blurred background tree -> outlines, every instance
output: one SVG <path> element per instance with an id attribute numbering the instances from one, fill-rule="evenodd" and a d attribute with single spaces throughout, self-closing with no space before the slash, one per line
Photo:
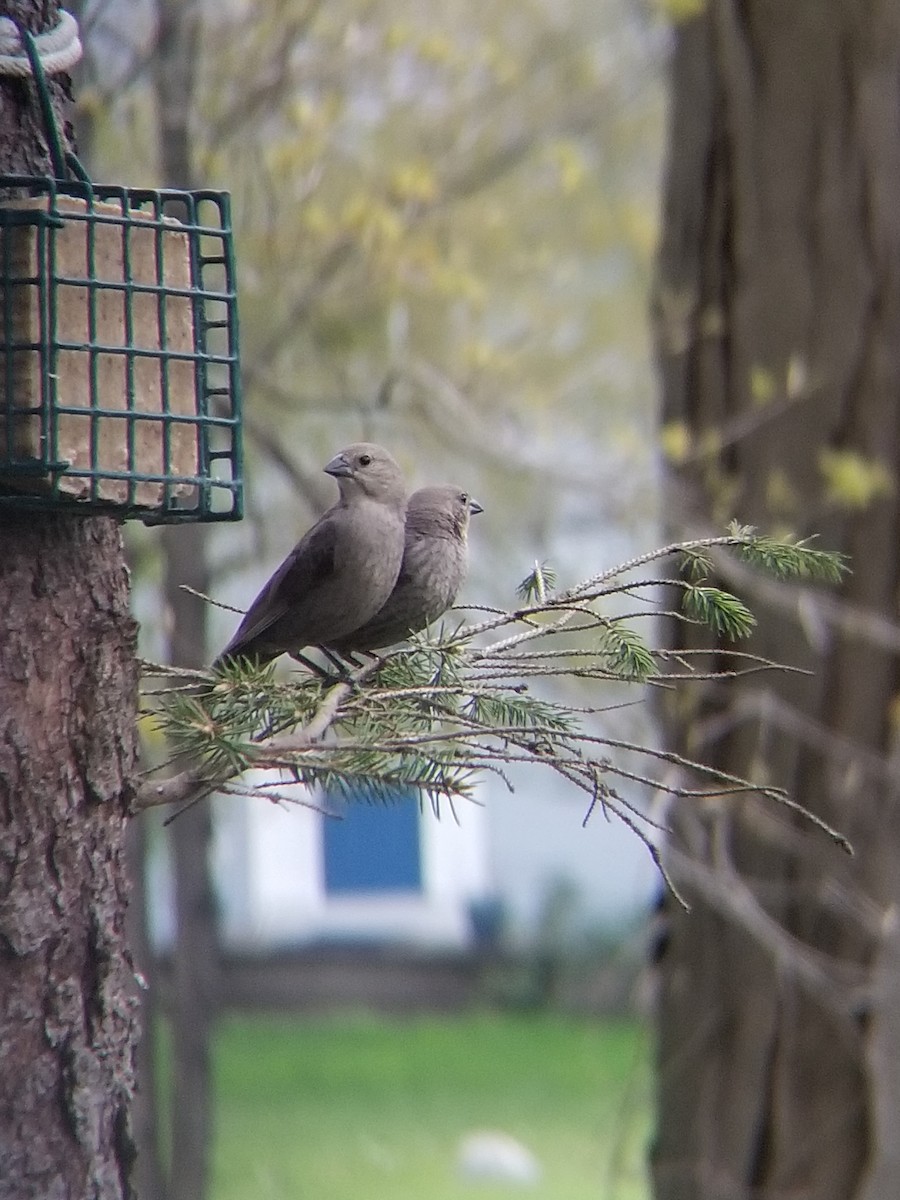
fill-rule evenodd
<path id="1" fill-rule="evenodd" d="M 838 596 L 742 583 L 759 604 L 755 651 L 807 667 L 810 673 L 671 692 L 661 707 L 671 744 L 718 767 L 781 786 L 852 839 L 857 855 L 849 861 L 818 835 L 755 803 L 673 807 L 667 863 L 692 906 L 689 914 L 668 900 L 669 926 L 662 961 L 655 1186 L 660 1200 L 802 1195 L 822 1200 L 886 1200 L 897 1193 L 900 1073 L 897 776 L 898 419 L 900 415 L 900 218 L 900 129 L 895 112 L 900 76 L 900 6 L 888 0 L 794 0 L 789 6 L 759 0 L 682 4 L 675 45 L 663 235 L 655 307 L 663 390 L 663 441 L 670 463 L 665 513 L 678 532 L 716 524 L 726 514 L 767 527 L 822 534 L 822 544 L 848 553 L 853 568 Z M 736 583 L 733 563 L 721 562 L 724 579 Z M 683 645 L 684 630 L 671 629 L 672 643 Z"/>

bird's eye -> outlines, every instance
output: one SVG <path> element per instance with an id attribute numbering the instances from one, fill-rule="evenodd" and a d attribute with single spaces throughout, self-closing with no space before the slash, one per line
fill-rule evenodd
<path id="1" fill-rule="evenodd" d="M 367 454 L 363 454 L 359 456 L 359 463 L 362 467 L 366 467 L 371 464 L 372 460 L 371 456 Z"/>
<path id="2" fill-rule="evenodd" d="M 466 492 L 461 493 L 459 498 L 461 503 L 466 506 L 468 506 L 470 498 Z"/>

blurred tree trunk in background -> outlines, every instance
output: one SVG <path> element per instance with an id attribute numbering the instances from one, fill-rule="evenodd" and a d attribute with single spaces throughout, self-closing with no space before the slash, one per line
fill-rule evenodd
<path id="1" fill-rule="evenodd" d="M 212 1125 L 211 1044 L 217 997 L 217 924 L 210 865 L 212 831 L 211 802 L 207 797 L 184 813 L 170 827 L 175 897 L 174 986 L 171 1011 L 173 1066 L 171 1099 L 172 1147 L 169 1194 L 171 1200 L 203 1200 L 208 1191 Z M 192 0 L 158 0 L 158 40 L 154 64 L 161 185 L 176 188 L 195 187 L 190 149 L 190 131 L 201 7 Z M 181 589 L 185 584 L 207 595 L 210 590 L 206 527 L 199 524 L 169 526 L 163 533 L 164 592 L 169 638 L 169 662 L 177 666 L 194 668 L 208 666 L 205 604 Z"/>
<path id="2" fill-rule="evenodd" d="M 136 636 L 119 528 L 113 519 L 4 510 L 0 523 L 0 599 L 4 629 L 0 642 L 0 1143 L 0 1199 L 35 1200 L 56 1196 L 80 1200 L 126 1200 L 134 1150 L 130 1130 L 134 1040 L 133 983 L 125 937 L 126 884 L 124 835 L 134 767 L 137 694 Z M 47 174 L 46 141 L 32 82 L 2 77 L 0 81 L 0 170 Z M 19 0 L 4 5 L 4 15 L 19 17 L 35 33 L 54 26 L 58 18 L 58 5 Z M 69 82 L 59 75 L 48 83 L 61 127 Z"/>
<path id="3" fill-rule="evenodd" d="M 148 818 L 144 816 L 129 823 L 126 836 L 127 874 L 131 885 L 127 916 L 127 937 L 141 983 L 137 991 L 138 1016 L 140 1029 L 135 1064 L 137 1085 L 132 1107 L 133 1135 L 137 1153 L 132 1182 L 140 1200 L 167 1200 L 168 1192 L 161 1145 L 158 1097 L 157 1028 L 161 1016 L 152 959 L 153 950 L 149 934 L 147 869 L 149 849 Z M 81 96 L 95 96 L 98 85 L 97 60 L 103 57 L 96 44 L 96 18 L 101 11 L 87 0 L 69 0 L 68 8 L 77 19 L 85 49 L 84 57 L 74 70 L 76 86 Z M 95 159 L 97 103 L 89 101 L 79 106 L 77 121 L 77 149 L 80 160 L 92 178 L 105 180 L 106 176 Z M 129 560 L 129 566 L 134 572 L 134 562 Z"/>
<path id="4" fill-rule="evenodd" d="M 209 862 L 212 831 L 210 799 L 206 799 L 179 816 L 169 829 L 175 887 L 176 926 L 171 1017 L 173 1057 L 171 1112 L 172 1123 L 171 1200 L 202 1200 L 207 1195 L 212 1131 L 212 1089 L 211 1048 L 218 993 L 218 956 L 216 911 Z M 208 595 L 209 585 L 204 528 L 198 524 L 167 528 L 164 534 L 165 570 L 165 600 L 172 622 L 169 662 L 182 667 L 206 666 L 204 605 L 179 588 L 184 582 Z"/>
<path id="5" fill-rule="evenodd" d="M 140 1035 L 136 1056 L 137 1087 L 132 1112 L 137 1155 L 134 1173 L 134 1184 L 139 1200 L 166 1200 L 167 1195 L 161 1145 L 156 1031 L 161 1014 L 156 987 L 148 922 L 148 818 L 144 815 L 130 822 L 127 841 L 128 873 L 131 884 L 128 914 L 128 937 L 141 983 L 139 994 Z"/>
<path id="6" fill-rule="evenodd" d="M 668 517 L 683 528 L 720 527 L 728 519 L 822 535 L 822 545 L 847 552 L 853 567 L 839 598 L 772 588 L 745 591 L 761 621 L 750 650 L 815 672 L 809 676 L 757 674 L 700 692 L 674 691 L 662 702 L 670 745 L 726 770 L 778 785 L 851 838 L 857 855 L 851 860 L 810 824 L 758 799 L 682 802 L 670 815 L 669 866 L 692 911 L 669 900 L 669 939 L 662 961 L 655 1188 L 660 1200 L 804 1196 L 821 1200 L 894 1200 L 900 1177 L 900 920 L 900 838 L 897 802 L 898 647 L 900 387 L 900 6 L 896 0 L 710 0 L 676 31 L 664 224 L 655 304 L 663 386 L 663 444 L 669 455 Z M 691 634 L 674 627 L 670 642 L 689 646 Z M 734 581 L 734 564 L 721 563 L 723 582 Z"/>

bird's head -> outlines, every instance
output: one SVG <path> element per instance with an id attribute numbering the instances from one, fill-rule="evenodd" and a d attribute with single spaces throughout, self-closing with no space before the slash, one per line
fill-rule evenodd
<path id="1" fill-rule="evenodd" d="M 470 515 L 483 512 L 483 508 L 468 492 L 452 485 L 425 486 L 410 497 L 407 512 L 407 528 L 430 535 L 442 530 L 445 536 L 450 535 L 463 539 L 467 536 Z"/>
<path id="2" fill-rule="evenodd" d="M 405 496 L 405 485 L 399 466 L 386 449 L 374 443 L 362 442 L 350 445 L 332 458 L 324 468 L 325 472 L 336 478 L 343 498 L 348 499 L 354 494 L 362 493 L 372 499 L 388 503 L 401 503 Z"/>

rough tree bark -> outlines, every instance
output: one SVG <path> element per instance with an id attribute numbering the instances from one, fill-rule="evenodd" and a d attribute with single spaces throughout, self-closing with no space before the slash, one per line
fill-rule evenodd
<path id="1" fill-rule="evenodd" d="M 0 645 L 0 1014 L 0 1198 L 14 1200 L 53 1196 L 112 1200 L 131 1195 L 127 1180 L 133 1154 L 128 1115 L 133 1083 L 133 983 L 124 937 L 126 897 L 123 839 L 133 766 L 136 686 L 135 628 L 128 612 L 128 586 L 118 531 L 113 521 L 18 514 L 0 518 L 0 604 L 5 618 Z"/>
<path id="2" fill-rule="evenodd" d="M 681 805 L 671 815 L 670 868 L 692 907 L 689 914 L 670 901 L 669 942 L 662 960 L 658 1062 L 658 1134 L 652 1164 L 660 1200 L 700 1200 L 800 1196 L 824 1200 L 886 1200 L 897 1195 L 900 1109 L 900 1003 L 896 981 L 900 948 L 900 836 L 896 766 L 897 640 L 886 624 L 897 616 L 900 436 L 900 4 L 892 0 L 710 0 L 676 35 L 668 168 L 656 309 L 665 423 L 690 449 L 671 477 L 671 511 L 719 527 L 725 518 L 822 534 L 822 544 L 849 553 L 854 571 L 842 589 L 843 619 L 832 621 L 821 604 L 772 588 L 755 596 L 760 625 L 752 650 L 814 670 L 813 676 L 754 677 L 696 695 L 674 692 L 663 705 L 671 745 L 728 770 L 780 785 L 851 838 L 857 855 L 850 861 L 818 832 L 759 801 Z"/>
<path id="3" fill-rule="evenodd" d="M 124 936 L 126 897 L 123 839 L 134 765 L 137 682 L 134 623 L 128 612 L 129 591 L 118 526 L 108 518 L 84 518 L 5 511 L 0 520 L 0 605 L 4 617 L 0 644 L 0 1112 L 0 1197 L 4 1200 L 57 1197 L 115 1200 L 132 1195 L 128 1179 L 133 1153 L 129 1122 L 135 1030 L 132 1001 L 133 983 Z M 31 84 L 0 78 L 0 170 L 48 171 Z M 4 6 L 36 32 L 56 22 L 57 5 L 22 0 Z M 65 81 L 54 80 L 50 87 L 58 107 L 65 98 Z"/>

